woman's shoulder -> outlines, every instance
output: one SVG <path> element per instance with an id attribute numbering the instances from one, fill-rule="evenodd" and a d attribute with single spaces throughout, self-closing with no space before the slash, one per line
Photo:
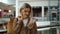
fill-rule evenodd
<path id="1" fill-rule="evenodd" d="M 30 18 L 30 24 L 32 21 L 32 23 L 36 22 L 36 19 L 32 18 Z"/>

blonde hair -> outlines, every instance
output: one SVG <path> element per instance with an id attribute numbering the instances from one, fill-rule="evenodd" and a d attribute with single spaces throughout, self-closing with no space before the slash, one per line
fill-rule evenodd
<path id="1" fill-rule="evenodd" d="M 31 7 L 28 3 L 24 3 L 22 7 L 20 9 L 20 13 L 22 9 L 26 8 L 30 8 L 31 11 Z"/>
<path id="2" fill-rule="evenodd" d="M 26 8 L 30 8 L 30 12 L 32 10 L 30 5 L 28 3 L 24 3 L 22 7 L 21 7 L 19 11 L 20 13 L 22 9 Z M 31 13 L 30 16 L 31 18 Z"/>

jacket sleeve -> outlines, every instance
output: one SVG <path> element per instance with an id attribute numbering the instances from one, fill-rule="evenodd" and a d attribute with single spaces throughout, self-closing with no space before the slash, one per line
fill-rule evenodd
<path id="1" fill-rule="evenodd" d="M 12 27 L 13 33 L 18 33 L 19 32 L 21 28 L 21 23 L 22 25 L 21 21 L 17 21 L 17 18 L 15 18 L 13 24 L 13 29 Z M 18 22 L 19 22 L 19 23 L 18 24 Z"/>
<path id="2" fill-rule="evenodd" d="M 32 29 L 31 30 L 32 34 L 37 34 L 37 27 L 36 22 L 35 22 Z"/>

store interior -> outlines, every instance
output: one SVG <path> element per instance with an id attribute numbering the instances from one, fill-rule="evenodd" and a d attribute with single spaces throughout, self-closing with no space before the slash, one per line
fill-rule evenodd
<path id="1" fill-rule="evenodd" d="M 12 32 L 13 21 L 14 19 L 15 18 L 19 16 L 20 16 L 19 10 L 24 3 L 27 3 L 31 5 L 32 9 L 32 14 L 31 14 L 34 19 L 36 19 L 37 28 L 37 32 L 39 32 L 36 34 L 60 34 L 60 26 L 59 28 L 60 24 L 59 21 L 60 23 L 60 0 L 0 0 L 0 33 L 3 34 L 7 34 L 7 33 L 11 34 Z"/>

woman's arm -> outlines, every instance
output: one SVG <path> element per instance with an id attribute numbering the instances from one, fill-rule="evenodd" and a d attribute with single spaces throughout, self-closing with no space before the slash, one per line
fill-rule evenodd
<path id="1" fill-rule="evenodd" d="M 35 21 L 33 24 L 32 22 L 29 26 L 28 24 L 28 29 L 29 29 L 31 34 L 37 34 L 37 26 Z"/>
<path id="2" fill-rule="evenodd" d="M 37 26 L 35 21 L 34 23 L 30 23 L 26 26 L 30 29 L 34 28 L 37 29 Z"/>
<path id="3" fill-rule="evenodd" d="M 34 23 L 30 23 L 26 26 L 30 29 L 32 29 L 34 25 Z"/>
<path id="4" fill-rule="evenodd" d="M 17 18 L 15 18 L 13 24 L 13 32 L 17 32 L 16 31 L 18 32 L 20 29 L 22 23 L 20 22 L 22 21 L 17 21 Z"/>
<path id="5" fill-rule="evenodd" d="M 32 34 L 37 34 L 37 26 L 35 21 L 33 28 L 30 30 L 32 30 Z"/>

